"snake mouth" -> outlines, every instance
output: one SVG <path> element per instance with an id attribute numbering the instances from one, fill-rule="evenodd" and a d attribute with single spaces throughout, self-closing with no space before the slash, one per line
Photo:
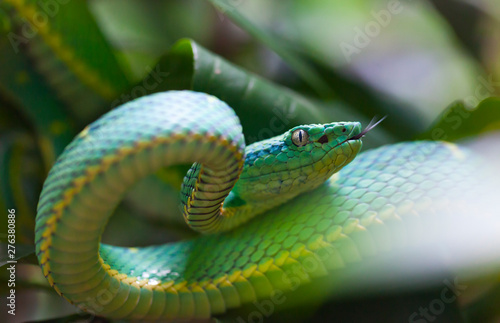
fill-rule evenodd
<path id="1" fill-rule="evenodd" d="M 334 148 L 343 144 L 349 141 L 358 140 L 362 138 L 370 131 L 382 122 L 387 116 L 383 116 L 380 120 L 376 121 L 375 122 L 376 118 L 375 116 L 370 122 L 363 130 L 356 134 L 354 134 L 350 136 L 346 139 L 341 142 L 337 143 L 333 148 Z M 325 134 L 322 136 L 317 140 L 315 142 L 322 144 L 327 144 L 330 140 L 327 134 Z M 356 132 L 357 128 L 358 127 L 354 128 L 352 132 Z"/>
<path id="2" fill-rule="evenodd" d="M 333 148 L 335 148 L 345 143 L 350 141 L 359 140 L 363 137 L 370 131 L 382 122 L 387 116 L 385 116 L 380 119 L 381 120 L 375 121 L 376 120 L 375 116 L 366 127 L 362 131 L 357 134 L 355 134 L 340 142 L 336 144 Z M 322 140 L 326 140 L 322 138 L 327 136 L 325 135 L 321 137 L 320 137 L 317 142 L 319 142 L 323 143 Z M 328 140 L 328 138 L 325 139 Z"/>

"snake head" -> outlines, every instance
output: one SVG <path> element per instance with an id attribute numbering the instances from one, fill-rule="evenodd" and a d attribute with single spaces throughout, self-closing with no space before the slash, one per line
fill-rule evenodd
<path id="1" fill-rule="evenodd" d="M 294 127 L 284 134 L 284 142 L 289 152 L 292 152 L 292 158 L 291 163 L 296 164 L 300 163 L 300 167 L 295 167 L 296 174 L 302 178 L 306 177 L 306 186 L 316 187 L 353 160 L 360 150 L 362 146 L 361 137 L 362 131 L 360 122 L 337 122 L 326 124 L 316 124 Z"/>
<path id="2" fill-rule="evenodd" d="M 247 202 L 266 201 L 266 205 L 280 204 L 297 195 L 317 187 L 323 183 L 336 172 L 353 160 L 361 148 L 361 124 L 357 122 L 335 122 L 337 123 L 304 125 L 295 127 L 281 135 L 247 146 L 245 163 L 243 171 L 233 191 L 237 195 Z"/>

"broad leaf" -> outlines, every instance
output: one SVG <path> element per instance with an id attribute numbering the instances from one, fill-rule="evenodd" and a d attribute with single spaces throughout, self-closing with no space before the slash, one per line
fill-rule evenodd
<path id="1" fill-rule="evenodd" d="M 476 107 L 469 107 L 462 101 L 457 101 L 451 104 L 440 116 L 430 129 L 423 134 L 419 136 L 419 139 L 454 141 L 496 130 L 500 130 L 500 98 L 494 97 L 483 99 Z"/>

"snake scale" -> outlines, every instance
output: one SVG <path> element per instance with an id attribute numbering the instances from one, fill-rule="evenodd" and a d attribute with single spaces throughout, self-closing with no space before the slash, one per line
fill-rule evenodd
<path id="1" fill-rule="evenodd" d="M 211 95 L 187 91 L 173 91 L 146 96 L 125 104 L 109 112 L 83 130 L 64 151 L 48 175 L 39 202 L 36 223 L 36 252 L 44 274 L 53 288 L 70 302 L 87 311 L 111 318 L 150 319 L 207 318 L 256 300 L 272 297 L 277 291 L 287 292 L 297 285 L 290 278 L 292 271 L 301 270 L 306 273 L 297 284 L 304 284 L 360 259 L 392 247 L 386 228 L 394 219 L 416 218 L 423 209 L 419 206 L 461 188 L 455 183 L 469 177 L 475 170 L 462 162 L 468 155 L 454 145 L 440 142 L 415 142 L 390 145 L 359 154 L 363 132 L 359 123 L 349 122 L 295 127 L 284 134 L 246 147 L 238 119 L 230 107 Z M 163 167 L 176 164 L 194 162 L 182 185 L 181 201 L 186 223 L 195 230 L 205 233 L 191 240 L 139 248 L 130 248 L 101 244 L 100 239 L 109 217 L 126 192 L 139 180 Z"/>

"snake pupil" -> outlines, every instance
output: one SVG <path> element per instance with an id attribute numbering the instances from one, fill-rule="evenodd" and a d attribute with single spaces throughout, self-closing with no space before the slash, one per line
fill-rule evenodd
<path id="1" fill-rule="evenodd" d="M 301 129 L 297 129 L 299 130 L 295 130 L 292 135 L 292 140 L 295 145 L 299 147 L 306 145 L 307 143 L 308 138 L 308 134 L 303 130 Z"/>

